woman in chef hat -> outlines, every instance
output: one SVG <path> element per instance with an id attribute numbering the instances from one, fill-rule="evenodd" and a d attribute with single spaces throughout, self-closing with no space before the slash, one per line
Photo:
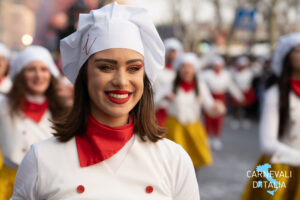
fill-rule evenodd
<path id="1" fill-rule="evenodd" d="M 11 87 L 12 83 L 8 75 L 9 69 L 9 64 L 10 50 L 2 43 L 0 43 L 0 94 L 4 94 L 8 93 Z"/>
<path id="2" fill-rule="evenodd" d="M 167 136 L 170 139 L 181 145 L 187 152 L 190 156 L 193 162 L 195 168 L 205 165 L 208 165 L 212 163 L 212 156 L 207 142 L 206 133 L 200 120 L 201 106 L 211 115 L 217 116 L 222 106 L 221 102 L 215 103 L 206 85 L 203 81 L 197 80 L 196 73 L 199 65 L 197 56 L 193 53 L 184 53 L 176 60 L 174 65 L 177 71 L 176 77 L 173 83 L 172 92 L 167 97 L 171 102 L 168 108 L 169 117 L 166 122 L 166 126 L 168 131 Z"/>
<path id="3" fill-rule="evenodd" d="M 173 63 L 176 58 L 182 53 L 182 45 L 180 41 L 178 39 L 174 38 L 169 38 L 165 40 L 164 39 L 165 53 L 165 68 L 159 73 L 157 78 L 154 84 L 154 91 L 155 93 L 154 98 L 156 106 L 156 118 L 160 126 L 164 126 L 166 120 L 168 116 L 167 113 L 168 102 L 165 99 L 161 98 L 165 95 L 164 93 L 169 85 L 174 81 L 176 74 L 176 72 L 173 66 Z"/>
<path id="4" fill-rule="evenodd" d="M 75 97 L 73 109 L 60 120 L 55 122 L 54 127 L 56 131 L 55 136 L 47 141 L 35 144 L 27 154 L 20 167 L 16 178 L 13 199 L 151 199 L 188 199 L 199 200 L 199 193 L 196 178 L 192 163 L 185 151 L 178 145 L 168 140 L 163 138 L 165 131 L 156 124 L 152 88 L 152 83 L 164 64 L 164 46 L 148 13 L 143 8 L 113 3 L 97 10 L 93 10 L 88 14 L 80 14 L 77 31 L 61 41 L 61 50 L 63 70 L 68 79 L 75 85 Z"/>
<path id="5" fill-rule="evenodd" d="M 11 90 L 6 97 L 2 97 L 0 103 L 0 145 L 2 152 L 4 165 L 0 171 L 0 200 L 6 200 L 11 197 L 13 188 L 14 179 L 19 165 L 32 144 L 48 138 L 52 135 L 53 130 L 51 127 L 50 119 L 54 119 L 63 111 L 63 107 L 59 99 L 56 94 L 57 77 L 59 74 L 57 69 L 48 50 L 40 46 L 30 46 L 18 54 L 17 58 L 12 63 L 10 74 L 13 81 L 13 85 Z"/>
<path id="6" fill-rule="evenodd" d="M 8 75 L 9 69 L 9 60 L 10 52 L 8 48 L 2 43 L 0 43 L 0 99 L 2 94 L 6 94 L 10 89 L 12 84 L 10 79 Z M 2 167 L 2 163 L 3 164 L 1 155 L 0 156 L 0 168 Z M 0 152 L 1 153 L 1 149 Z"/>
<path id="7" fill-rule="evenodd" d="M 269 88 L 264 95 L 264 104 L 260 121 L 259 132 L 259 136 L 262 155 L 257 165 L 263 165 L 268 163 L 272 166 L 267 170 L 274 172 L 272 176 L 275 180 L 270 187 L 270 180 L 254 177 L 249 178 L 249 183 L 244 192 L 242 198 L 243 200 L 262 199 L 282 199 L 295 200 L 300 198 L 300 184 L 299 180 L 300 170 L 300 33 L 291 33 L 280 38 L 272 59 L 272 69 L 274 73 L 278 78 L 277 84 Z M 253 181 L 257 186 L 258 181 L 269 181 L 266 185 L 262 183 L 262 187 L 257 188 L 253 188 Z M 281 174 L 280 176 L 275 174 Z"/>
<path id="8" fill-rule="evenodd" d="M 231 75 L 225 68 L 225 63 L 224 59 L 220 56 L 213 56 L 210 62 L 211 69 L 201 72 L 201 76 L 203 80 L 207 85 L 212 94 L 214 99 L 220 101 L 226 106 L 226 93 L 228 92 L 235 98 L 237 102 L 243 102 L 244 98 L 243 93 L 239 89 L 233 82 Z M 206 130 L 209 136 L 211 136 L 211 147 L 215 150 L 221 150 L 223 145 L 221 141 L 221 136 L 225 114 L 217 117 L 212 117 L 204 112 Z"/>

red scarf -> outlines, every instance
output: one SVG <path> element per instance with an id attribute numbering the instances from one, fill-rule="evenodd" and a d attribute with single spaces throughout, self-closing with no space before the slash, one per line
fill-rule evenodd
<path id="1" fill-rule="evenodd" d="M 291 82 L 291 87 L 295 94 L 299 97 L 300 97 L 300 80 L 291 79 L 290 84 Z"/>
<path id="2" fill-rule="evenodd" d="M 195 81 L 191 82 L 187 83 L 189 82 L 180 81 L 179 84 L 180 87 L 186 92 L 188 92 L 194 89 L 195 87 Z"/>
<path id="3" fill-rule="evenodd" d="M 171 64 L 167 64 L 165 65 L 166 69 L 170 70 L 174 70 L 173 66 Z"/>
<path id="4" fill-rule="evenodd" d="M 76 143 L 79 160 L 81 167 L 86 167 L 98 163 L 107 159 L 111 157 L 119 151 L 130 139 L 133 135 L 134 129 L 134 125 L 132 117 L 128 124 L 120 127 L 111 127 L 101 124 L 91 115 L 89 115 L 87 129 L 85 135 L 76 135 Z"/>
<path id="5" fill-rule="evenodd" d="M 215 67 L 214 70 L 217 75 L 219 75 L 221 72 L 221 68 Z"/>
<path id="6" fill-rule="evenodd" d="M 23 112 L 27 118 L 29 118 L 34 121 L 34 122 L 39 123 L 42 118 L 44 114 L 47 110 L 49 106 L 49 103 L 47 99 L 42 103 L 40 104 L 32 102 L 26 99 L 21 104 L 20 108 Z"/>

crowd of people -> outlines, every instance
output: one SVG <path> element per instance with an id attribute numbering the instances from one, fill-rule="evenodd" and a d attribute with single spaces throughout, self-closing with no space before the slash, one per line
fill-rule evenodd
<path id="1" fill-rule="evenodd" d="M 276 170 L 292 170 L 295 178 L 299 172 L 300 160 L 300 110 L 300 33 L 292 33 L 281 37 L 272 57 L 265 58 L 242 55 L 232 58 L 214 53 L 210 54 L 205 63 L 200 62 L 202 55 L 192 52 L 185 52 L 180 41 L 175 38 L 168 38 L 162 41 L 147 11 L 138 7 L 113 3 L 86 14 L 80 14 L 77 30 L 60 41 L 60 60 L 54 60 L 50 52 L 42 46 L 32 45 L 19 52 L 12 55 L 4 40 L 0 47 L 0 200 L 39 199 L 139 199 L 153 199 L 196 200 L 200 199 L 195 169 L 211 165 L 214 161 L 212 151 L 223 151 L 222 135 L 225 119 L 233 129 L 249 129 L 254 120 L 259 119 L 259 137 L 262 155 L 257 164 L 272 163 Z M 282 190 L 273 199 L 300 199 L 299 181 L 289 181 L 286 190 Z M 266 191 L 251 188 L 251 179 L 243 192 L 242 199 L 265 199 Z"/>

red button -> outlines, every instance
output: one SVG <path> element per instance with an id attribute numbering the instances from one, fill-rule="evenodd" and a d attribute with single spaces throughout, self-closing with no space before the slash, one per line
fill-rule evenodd
<path id="1" fill-rule="evenodd" d="M 24 153 L 28 151 L 27 150 L 26 148 L 22 148 L 22 152 Z"/>
<path id="2" fill-rule="evenodd" d="M 77 188 L 77 192 L 79 193 L 83 193 L 85 189 L 83 185 L 79 185 Z"/>
<path id="3" fill-rule="evenodd" d="M 153 187 L 151 186 L 147 186 L 146 188 L 146 192 L 150 194 L 151 193 L 153 192 Z"/>
<path id="4" fill-rule="evenodd" d="M 25 135 L 26 135 L 26 131 L 22 131 L 22 134 Z"/>

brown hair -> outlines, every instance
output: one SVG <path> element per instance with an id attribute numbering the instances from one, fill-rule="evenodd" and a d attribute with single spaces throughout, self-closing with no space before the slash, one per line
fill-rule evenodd
<path id="1" fill-rule="evenodd" d="M 285 58 L 282 65 L 282 72 L 278 80 L 279 94 L 279 130 L 278 134 L 280 139 L 283 135 L 284 135 L 287 128 L 287 125 L 290 118 L 290 94 L 289 96 L 291 88 L 290 84 L 290 80 L 292 73 L 292 68 L 290 60 L 290 52 Z"/>
<path id="2" fill-rule="evenodd" d="M 26 92 L 26 86 L 24 74 L 24 70 L 17 75 L 16 76 L 14 80 L 13 85 L 9 93 L 7 94 L 8 102 L 10 109 L 10 113 L 12 117 L 20 114 L 20 107 L 22 103 L 25 98 Z M 51 75 L 50 83 L 48 88 L 45 93 L 45 95 L 49 102 L 49 109 L 51 113 L 53 119 L 56 119 L 60 115 L 66 111 L 66 108 L 63 103 L 61 98 L 57 96 L 56 89 L 56 85 L 58 84 L 58 80 L 53 76 Z"/>
<path id="3" fill-rule="evenodd" d="M 181 80 L 180 78 L 179 71 L 178 69 L 178 73 L 177 71 L 176 77 L 173 83 L 173 88 L 172 90 L 175 95 L 177 92 L 177 88 Z M 196 75 L 195 73 L 194 80 L 196 84 L 195 83 L 195 88 L 193 89 L 195 92 L 197 97 L 198 95 L 199 97 L 200 90 L 199 92 L 198 80 Z"/>
<path id="4" fill-rule="evenodd" d="M 61 119 L 54 121 L 54 130 L 57 132 L 54 134 L 60 142 L 66 142 L 75 136 L 85 134 L 87 126 L 88 120 L 88 116 L 90 113 L 90 99 L 87 86 L 87 61 L 80 70 L 75 82 L 74 95 L 74 103 L 72 108 L 70 112 L 61 117 Z M 134 130 L 140 137 L 144 141 L 146 141 L 146 136 L 150 141 L 155 142 L 163 138 L 166 131 L 164 128 L 158 126 L 155 117 L 155 113 L 153 96 L 153 92 L 151 84 L 147 76 L 144 76 L 144 91 L 142 96 L 139 101 L 131 111 L 129 114 L 133 116 L 134 124 Z"/>

